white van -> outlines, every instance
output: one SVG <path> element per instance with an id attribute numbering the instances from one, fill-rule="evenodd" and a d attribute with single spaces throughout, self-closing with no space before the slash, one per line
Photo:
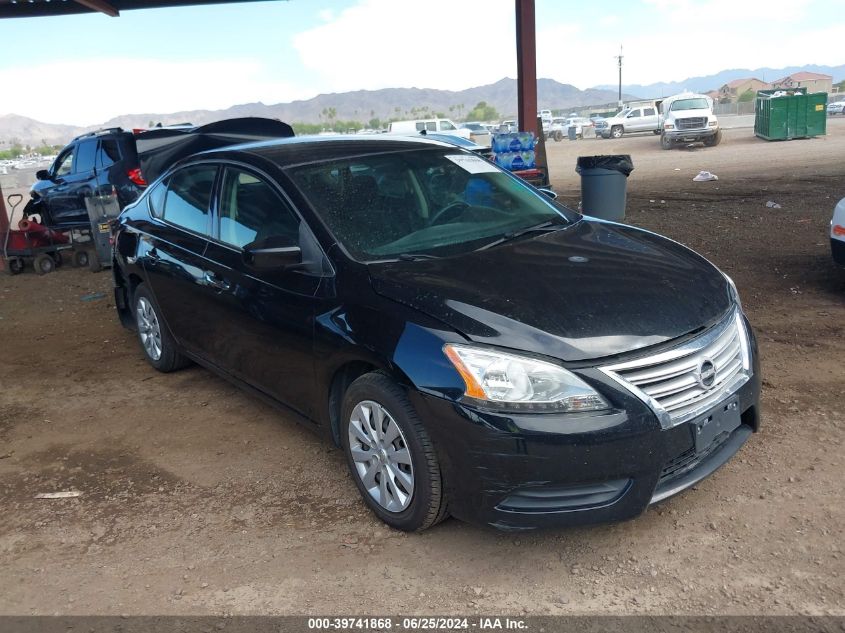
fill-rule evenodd
<path id="1" fill-rule="evenodd" d="M 388 127 L 388 133 L 395 134 L 418 134 L 424 130 L 428 132 L 446 134 L 463 138 L 470 140 L 470 129 L 460 128 L 449 119 L 434 118 L 429 119 L 398 121 L 391 122 Z"/>

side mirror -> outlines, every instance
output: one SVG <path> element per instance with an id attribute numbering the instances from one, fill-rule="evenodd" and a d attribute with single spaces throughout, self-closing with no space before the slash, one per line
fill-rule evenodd
<path id="1" fill-rule="evenodd" d="M 49 170 L 42 169 L 37 171 L 35 175 L 38 180 L 48 180 L 50 179 L 50 175 L 48 171 Z"/>
<path id="2" fill-rule="evenodd" d="M 551 199 L 554 200 L 558 197 L 557 193 L 550 189 L 546 188 L 540 188 L 539 191 Z"/>
<path id="3" fill-rule="evenodd" d="M 246 265 L 259 270 L 282 270 L 294 268 L 302 264 L 302 252 L 299 246 L 291 243 L 290 239 L 278 236 L 265 238 L 246 245 L 243 250 L 243 258 Z"/>

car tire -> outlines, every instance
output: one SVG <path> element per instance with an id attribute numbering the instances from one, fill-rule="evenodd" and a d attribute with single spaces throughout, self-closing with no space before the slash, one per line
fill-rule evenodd
<path id="1" fill-rule="evenodd" d="M 624 130 L 622 126 L 613 126 L 612 130 L 611 128 L 610 136 L 617 139 L 622 137 L 624 133 Z"/>
<path id="2" fill-rule="evenodd" d="M 159 308 L 146 284 L 140 283 L 135 290 L 132 303 L 133 315 L 140 344 L 145 357 L 150 364 L 160 372 L 167 373 L 181 368 L 189 364 L 188 360 L 178 352 L 175 342 L 162 318 Z"/>
<path id="3" fill-rule="evenodd" d="M 352 477 L 363 499 L 372 512 L 391 527 L 409 532 L 426 530 L 448 516 L 442 476 L 433 444 L 423 424 L 403 390 L 387 374 L 375 372 L 363 375 L 353 382 L 344 395 L 340 430 L 341 442 Z"/>
<path id="4" fill-rule="evenodd" d="M 562 132 L 558 130 L 559 131 L 555 131 L 554 136 L 554 142 L 558 142 L 562 141 L 563 137 L 563 136 Z"/>
<path id="5" fill-rule="evenodd" d="M 718 130 L 715 135 L 712 136 L 705 140 L 704 144 L 709 147 L 713 147 L 719 145 L 722 138 L 722 134 L 721 130 Z"/>
<path id="6" fill-rule="evenodd" d="M 53 258 L 49 254 L 43 253 L 35 257 L 33 261 L 33 267 L 38 275 L 45 275 L 54 272 L 56 268 L 56 264 Z"/>
<path id="7" fill-rule="evenodd" d="M 9 257 L 6 261 L 6 267 L 8 274 L 12 275 L 16 275 L 22 273 L 25 267 L 24 259 L 17 257 Z"/>
<path id="8" fill-rule="evenodd" d="M 662 133 L 661 130 L 657 129 L 658 130 L 653 130 L 653 134 L 656 135 L 660 135 Z"/>
<path id="9" fill-rule="evenodd" d="M 88 251 L 84 250 L 75 250 L 73 256 L 73 265 L 76 267 L 87 267 L 89 262 L 89 255 Z"/>
<path id="10" fill-rule="evenodd" d="M 58 268 L 62 266 L 64 262 L 63 257 L 60 251 L 55 251 L 49 254 L 54 261 L 56 268 Z"/>
<path id="11" fill-rule="evenodd" d="M 667 135 L 663 134 L 660 139 L 662 149 L 669 150 L 673 148 L 673 143 L 671 139 Z"/>

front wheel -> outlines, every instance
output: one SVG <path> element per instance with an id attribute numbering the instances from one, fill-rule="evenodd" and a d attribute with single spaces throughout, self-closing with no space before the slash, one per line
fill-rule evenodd
<path id="1" fill-rule="evenodd" d="M 611 137 L 617 139 L 622 137 L 624 133 L 624 130 L 622 126 L 614 126 L 611 131 Z"/>
<path id="2" fill-rule="evenodd" d="M 706 146 L 711 147 L 718 145 L 721 142 L 722 134 L 721 130 L 718 130 L 715 135 L 712 136 L 705 140 L 704 143 Z"/>
<path id="3" fill-rule="evenodd" d="M 43 275 L 51 273 L 56 269 L 56 262 L 51 256 L 45 253 L 42 253 L 35 257 L 33 261 L 33 267 L 38 275 Z"/>
<path id="4" fill-rule="evenodd" d="M 673 143 L 671 139 L 664 133 L 661 137 L 661 147 L 665 150 L 669 150 L 673 147 Z"/>
<path id="5" fill-rule="evenodd" d="M 439 463 L 433 445 L 423 424 L 404 392 L 393 380 L 383 373 L 376 372 L 362 376 L 352 383 L 344 397 L 342 415 L 341 441 L 353 479 L 368 507 L 384 522 L 394 528 L 406 531 L 422 531 L 443 520 L 447 512 Z"/>
<path id="6" fill-rule="evenodd" d="M 188 361 L 178 352 L 174 341 L 162 319 L 157 306 L 147 285 L 142 283 L 135 290 L 133 303 L 135 320 L 138 338 L 147 361 L 157 370 L 165 373 L 173 371 L 187 365 Z"/>

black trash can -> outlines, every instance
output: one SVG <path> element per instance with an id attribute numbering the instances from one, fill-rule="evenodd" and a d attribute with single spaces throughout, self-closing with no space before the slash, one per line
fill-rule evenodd
<path id="1" fill-rule="evenodd" d="M 633 169 L 633 165 L 630 155 L 602 155 L 600 156 L 582 156 L 578 158 L 576 170 L 581 176 L 582 206 L 582 213 L 606 220 L 621 220 L 625 218 L 627 177 Z"/>
<path id="2" fill-rule="evenodd" d="M 574 125 L 570 125 L 568 128 L 568 139 L 571 140 L 577 140 L 577 127 Z"/>

